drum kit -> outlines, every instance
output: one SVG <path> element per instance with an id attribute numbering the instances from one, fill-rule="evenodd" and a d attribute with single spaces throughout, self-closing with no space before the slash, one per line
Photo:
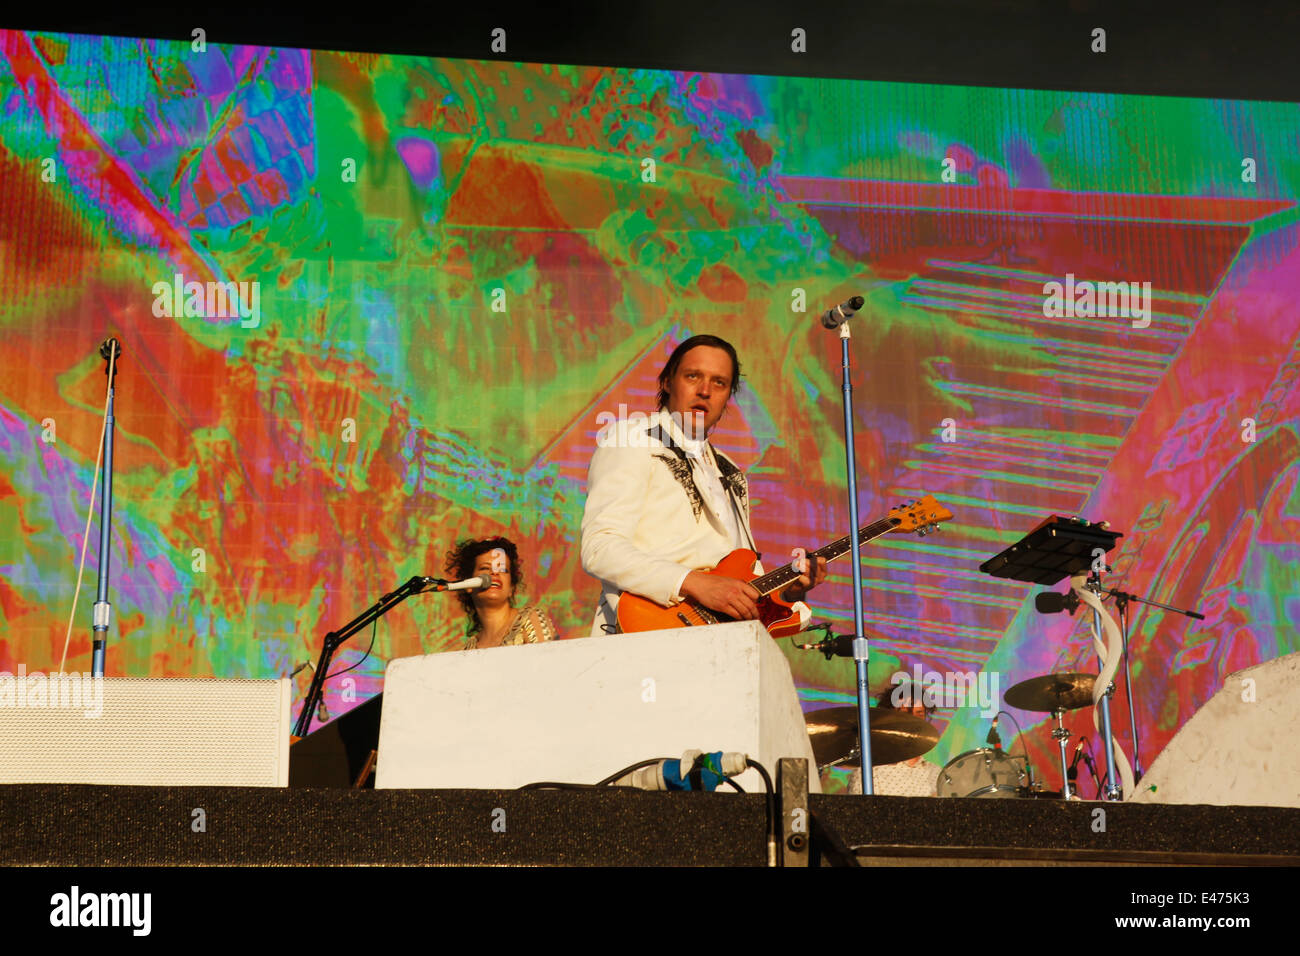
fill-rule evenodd
<path id="1" fill-rule="evenodd" d="M 935 789 L 939 797 L 1069 799 L 1075 796 L 1066 759 L 1066 743 L 1071 735 L 1063 726 L 1064 713 L 1092 705 L 1095 676 L 1082 673 L 1057 673 L 1025 680 L 1008 689 L 1004 696 L 1006 703 L 1019 709 L 1053 714 L 1056 725 L 1051 734 L 1059 748 L 1063 784 L 1061 790 L 1047 790 L 1036 781 L 1026 754 L 1012 755 L 1003 751 L 995 732 L 990 735 L 995 745 L 965 752 L 950 760 L 940 771 Z M 879 706 L 870 711 L 870 736 L 873 765 L 877 767 L 918 758 L 931 750 L 939 741 L 939 730 L 923 717 L 904 711 Z M 860 767 L 856 706 L 821 709 L 805 716 L 814 756 L 819 767 Z"/>
<path id="2" fill-rule="evenodd" d="M 938 729 L 921 717 L 888 708 L 875 707 L 870 709 L 871 750 L 874 764 L 878 765 L 902 762 L 925 754 L 937 744 L 940 735 Z M 817 764 L 823 768 L 829 766 L 856 767 L 861 764 L 858 744 L 857 708 L 853 705 L 819 710 L 807 715 L 806 724 Z"/>
<path id="3" fill-rule="evenodd" d="M 1105 521 L 1092 521 L 1081 516 L 1050 515 L 1029 532 L 980 565 L 978 570 L 995 578 L 1049 588 L 1069 578 L 1066 592 L 1045 591 L 1034 595 L 1034 609 L 1043 615 L 1084 610 L 1098 659 L 1098 674 L 1056 673 L 1024 680 L 1003 695 L 1008 707 L 1051 714 L 1056 725 L 1049 732 L 1057 745 L 1061 767 L 1061 790 L 1049 791 L 1036 782 L 1021 735 L 1020 756 L 1003 753 L 995 716 L 986 747 L 963 753 L 946 763 L 933 789 L 940 796 L 1076 799 L 1072 781 L 1080 758 L 1086 760 L 1101 799 L 1120 800 L 1134 792 L 1135 779 L 1142 776 L 1128 641 L 1130 604 L 1139 603 L 1204 621 L 1205 615 L 1104 585 L 1105 575 L 1113 572 L 1104 559 L 1124 535 Z M 911 712 L 877 708 L 869 713 L 870 737 L 860 735 L 857 707 L 842 707 L 814 712 L 806 718 L 815 756 L 820 768 L 863 765 L 859 748 L 869 748 L 871 769 L 916 758 L 932 750 L 940 734 L 927 720 Z M 794 643 L 796 648 L 855 659 L 860 706 L 867 693 L 867 639 L 859 607 L 855 603 L 855 635 L 833 635 L 828 624 L 820 625 L 826 636 L 820 643 Z M 1105 763 L 1105 774 L 1102 779 L 1080 740 L 1072 762 L 1067 763 L 1068 732 L 1064 726 L 1064 713 L 1095 705 L 1094 726 Z M 1134 757 L 1132 766 L 1112 731 L 1110 705 L 1120 664 L 1125 667 L 1125 687 Z M 1118 623 L 1102 602 L 1113 598 L 1121 619 Z M 874 774 L 861 780 L 863 793 L 873 788 Z M 1094 697 L 1099 680 L 1106 692 Z"/>

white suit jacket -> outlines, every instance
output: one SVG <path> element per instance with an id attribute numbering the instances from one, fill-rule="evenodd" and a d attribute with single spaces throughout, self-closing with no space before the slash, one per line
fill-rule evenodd
<path id="1" fill-rule="evenodd" d="M 637 593 L 667 607 L 681 601 L 678 588 L 689 570 L 711 568 L 738 546 L 755 549 L 751 533 L 747 480 L 738 467 L 714 448 L 726 499 L 724 505 L 734 508 L 743 542 L 739 546 L 732 542 L 724 515 L 713 512 L 695 478 L 695 470 L 687 456 L 684 437 L 666 412 L 658 412 L 644 420 L 622 421 L 602 431 L 588 471 L 588 492 L 581 529 L 581 558 L 584 569 L 601 582 L 602 591 L 591 634 L 612 633 L 619 592 Z"/>

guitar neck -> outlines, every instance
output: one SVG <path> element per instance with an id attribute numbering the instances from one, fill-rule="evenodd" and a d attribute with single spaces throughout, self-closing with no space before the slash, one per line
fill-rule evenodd
<path id="1" fill-rule="evenodd" d="M 763 595 L 777 593 L 796 580 L 801 575 L 788 564 L 749 582 Z M 819 557 L 825 557 L 828 562 L 848 553 L 852 546 L 851 535 L 846 535 L 807 555 L 810 565 Z M 900 523 L 899 518 L 887 517 L 876 521 L 860 529 L 858 533 L 859 544 L 863 544 L 890 531 Z"/>

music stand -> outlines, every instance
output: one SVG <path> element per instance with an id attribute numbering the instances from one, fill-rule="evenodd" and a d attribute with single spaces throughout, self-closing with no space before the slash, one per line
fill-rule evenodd
<path id="1" fill-rule="evenodd" d="M 1090 523 L 1081 518 L 1052 515 L 1004 551 L 980 565 L 980 570 L 993 576 L 1046 586 L 1051 586 L 1092 566 L 1096 547 L 1108 553 L 1123 534 L 1107 530 L 1105 522 Z"/>

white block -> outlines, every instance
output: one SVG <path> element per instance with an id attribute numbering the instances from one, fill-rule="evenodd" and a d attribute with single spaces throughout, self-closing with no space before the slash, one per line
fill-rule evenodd
<path id="1" fill-rule="evenodd" d="M 386 673 L 376 784 L 380 788 L 509 789 L 540 781 L 593 783 L 639 760 L 655 757 L 678 758 L 688 749 L 743 752 L 766 766 L 776 786 L 777 760 L 785 756 L 808 760 L 810 791 L 821 792 L 813 754 L 787 660 L 770 635 L 755 621 L 445 653 L 390 661 Z M 751 769 L 736 779 L 747 792 L 763 792 L 763 783 Z"/>
<path id="2" fill-rule="evenodd" d="M 0 783 L 61 783 L 164 786 L 287 786 L 291 704 L 290 680 L 148 679 L 102 678 L 98 692 L 91 677 L 79 678 L 75 698 L 69 681 L 54 683 L 58 676 L 22 673 L 23 689 L 18 691 L 19 675 L 0 674 Z M 45 692 L 36 697 L 36 682 L 45 682 Z"/>
<path id="3" fill-rule="evenodd" d="M 1229 675 L 1223 687 L 1179 729 L 1136 786 L 1133 802 L 1300 807 L 1300 749 L 1291 730 L 1300 707 L 1300 653 L 1293 653 Z"/>

